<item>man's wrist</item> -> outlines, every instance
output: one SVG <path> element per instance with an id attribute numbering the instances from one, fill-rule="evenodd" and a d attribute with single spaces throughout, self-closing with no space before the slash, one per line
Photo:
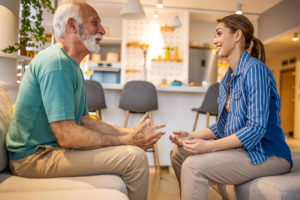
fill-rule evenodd
<path id="1" fill-rule="evenodd" d="M 130 145 L 130 139 L 128 135 L 124 135 L 126 136 L 121 136 L 120 139 L 122 144 L 126 145 Z"/>

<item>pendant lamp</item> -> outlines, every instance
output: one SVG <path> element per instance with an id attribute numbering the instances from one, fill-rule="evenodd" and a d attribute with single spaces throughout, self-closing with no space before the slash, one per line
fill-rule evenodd
<path id="1" fill-rule="evenodd" d="M 178 16 L 178 0 L 177 1 L 177 12 L 176 10 L 177 13 L 171 25 L 172 28 L 178 28 L 182 27 L 180 20 Z"/>
<path id="2" fill-rule="evenodd" d="M 120 16 L 123 18 L 131 20 L 137 20 L 144 19 L 146 17 L 142 6 L 139 1 L 140 0 L 128 0 L 122 9 L 121 13 L 120 11 Z"/>

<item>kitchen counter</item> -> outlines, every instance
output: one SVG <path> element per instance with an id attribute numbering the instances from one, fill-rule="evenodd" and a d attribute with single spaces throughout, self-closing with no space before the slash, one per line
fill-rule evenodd
<path id="1" fill-rule="evenodd" d="M 160 162 L 161 166 L 170 166 L 170 151 L 174 145 L 169 140 L 169 135 L 171 135 L 173 131 L 183 130 L 192 131 L 193 125 L 195 120 L 196 112 L 191 111 L 192 108 L 200 107 L 206 92 L 207 88 L 202 87 L 176 86 L 156 86 L 158 97 L 158 110 L 152 111 L 154 125 L 163 123 L 167 126 L 160 130 L 166 131 L 165 135 L 161 137 L 157 144 Z M 123 86 L 119 84 L 102 84 L 104 91 L 107 107 L 107 109 L 102 109 L 102 119 L 107 122 L 111 122 L 120 127 L 123 127 L 125 118 L 125 110 L 119 109 L 119 102 Z M 140 120 L 143 115 L 141 114 L 129 114 L 128 127 L 132 127 Z M 200 114 L 198 119 L 197 130 L 205 128 L 206 120 L 206 116 Z M 152 153 L 147 153 L 150 165 L 154 165 Z M 216 117 L 210 117 L 210 124 L 216 122 Z"/>

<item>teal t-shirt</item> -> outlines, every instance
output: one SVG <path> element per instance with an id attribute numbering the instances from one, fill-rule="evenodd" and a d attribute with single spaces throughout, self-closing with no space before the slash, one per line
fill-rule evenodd
<path id="1" fill-rule="evenodd" d="M 80 125 L 80 120 L 82 116 L 88 115 L 88 111 L 84 86 L 84 80 L 82 72 L 78 64 L 65 53 L 63 49 L 54 45 L 39 53 L 31 62 L 27 69 L 22 81 L 10 125 L 6 140 L 6 144 L 9 154 L 10 159 L 15 160 L 23 158 L 35 152 L 40 145 L 46 145 L 57 146 L 58 144 L 56 139 L 50 128 L 50 123 L 63 120 L 75 120 L 76 124 Z"/>

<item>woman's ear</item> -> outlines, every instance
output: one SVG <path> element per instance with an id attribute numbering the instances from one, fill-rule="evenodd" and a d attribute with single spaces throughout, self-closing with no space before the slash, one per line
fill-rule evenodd
<path id="1" fill-rule="evenodd" d="M 236 34 L 236 40 L 237 42 L 241 40 L 243 34 L 241 30 L 237 30 L 235 34 Z"/>

